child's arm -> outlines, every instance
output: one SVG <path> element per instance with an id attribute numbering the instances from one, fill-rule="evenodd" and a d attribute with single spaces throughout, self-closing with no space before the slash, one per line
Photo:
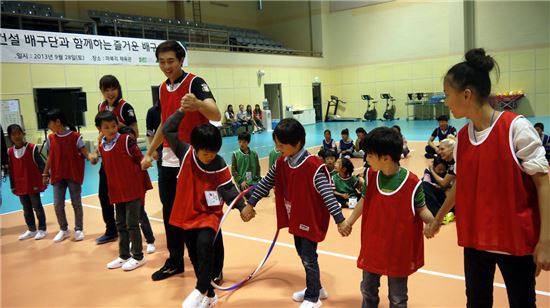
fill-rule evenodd
<path id="1" fill-rule="evenodd" d="M 419 208 L 415 208 L 415 211 L 416 215 L 420 215 L 419 216 L 425 224 L 429 225 L 430 224 L 433 222 L 434 218 L 432 214 L 427 208 L 426 206 L 423 206 Z"/>
<path id="2" fill-rule="evenodd" d="M 539 240 L 535 248 L 534 255 L 534 260 L 536 264 L 536 276 L 539 276 L 541 270 L 550 271 L 550 180 L 547 173 L 537 173 L 531 176 L 537 189 L 539 208 L 541 221 L 540 228 L 540 233 Z"/>
<path id="3" fill-rule="evenodd" d="M 163 135 L 165 139 L 166 139 L 175 155 L 181 160 L 187 151 L 189 149 L 190 145 L 180 140 L 178 136 L 179 125 L 183 118 L 185 114 L 181 107 L 169 117 L 166 122 L 163 126 Z"/>
<path id="4" fill-rule="evenodd" d="M 218 188 L 218 190 L 223 199 L 229 204 L 239 195 L 237 188 L 233 182 L 230 182 L 225 185 Z M 255 217 L 255 212 L 251 205 L 246 205 L 242 198 L 236 203 L 234 207 L 240 211 L 241 215 L 241 219 L 246 222 Z"/>
<path id="5" fill-rule="evenodd" d="M 258 201 L 259 201 L 263 198 L 268 196 L 270 190 L 274 187 L 275 183 L 275 178 L 276 162 L 270 169 L 265 177 L 260 180 L 254 191 L 252 195 L 248 200 L 248 202 L 251 206 L 255 207 Z"/>
<path id="6" fill-rule="evenodd" d="M 142 159 L 143 159 L 143 155 L 137 144 L 136 140 L 130 137 L 128 137 L 128 147 L 130 155 L 135 162 L 139 165 Z"/>
<path id="7" fill-rule="evenodd" d="M 340 233 L 344 236 L 348 236 L 352 231 L 352 227 L 353 225 L 362 214 L 364 202 L 364 198 L 362 198 L 357 204 L 353 211 L 347 219 L 343 222 L 341 227 L 342 231 Z"/>
<path id="8" fill-rule="evenodd" d="M 340 225 L 345 219 L 342 213 L 342 210 L 340 205 L 336 199 L 333 192 L 333 188 L 326 175 L 324 171 L 325 168 L 321 168 L 315 175 L 314 179 L 314 183 L 315 187 L 322 197 L 325 205 L 335 221 L 336 224 Z"/>
<path id="9" fill-rule="evenodd" d="M 37 148 L 35 145 L 33 155 L 35 163 L 39 170 L 44 170 L 45 166 L 45 163 L 43 159 L 38 150 L 38 146 Z"/>
<path id="10" fill-rule="evenodd" d="M 49 173 L 50 167 L 51 161 L 50 163 L 51 157 L 49 154 L 48 157 L 45 163 L 45 164 L 42 175 L 42 181 L 44 185 L 48 185 L 49 181 Z M 49 138 L 46 144 L 46 145 L 49 153 Z"/>

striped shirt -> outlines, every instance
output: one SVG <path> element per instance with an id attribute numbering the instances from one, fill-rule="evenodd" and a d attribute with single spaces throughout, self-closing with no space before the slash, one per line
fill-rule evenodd
<path id="1" fill-rule="evenodd" d="M 333 188 L 324 172 L 323 173 L 321 168 L 314 176 L 314 183 L 315 187 L 322 197 L 329 212 L 337 224 L 342 222 L 345 218 L 342 213 L 341 207 L 334 195 Z M 265 177 L 257 185 L 251 197 L 247 202 L 253 206 L 255 206 L 259 200 L 269 195 L 269 191 L 275 186 L 275 175 L 276 163 L 270 169 Z M 292 167 L 298 166 L 302 162 L 310 155 L 303 147 L 299 152 L 292 156 L 285 158 Z"/>

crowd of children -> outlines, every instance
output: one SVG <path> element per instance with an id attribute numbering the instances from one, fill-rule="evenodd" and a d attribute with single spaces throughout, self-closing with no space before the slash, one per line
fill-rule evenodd
<path id="1" fill-rule="evenodd" d="M 265 177 L 261 177 L 258 153 L 250 146 L 251 136 L 247 131 L 238 135 L 239 148 L 232 153 L 231 168 L 218 153 L 222 144 L 221 132 L 207 121 L 222 117 L 205 80 L 180 70 L 186 51 L 176 41 L 168 41 L 158 46 L 156 54 L 161 69 L 168 79 L 161 85 L 160 96 L 161 119 L 145 156 L 137 146 L 138 129 L 132 107 L 123 100 L 119 81 L 113 76 L 106 76 L 99 82 L 105 101 L 99 105 L 95 123 L 100 134 L 97 154 L 88 152 L 79 133 L 72 130 L 62 111 L 54 109 L 47 114 L 47 125 L 51 132 L 45 145 L 49 155 L 44 163 L 34 144 L 25 142 L 25 133 L 18 124 L 11 125 L 6 129 L 13 144 L 8 151 L 11 191 L 20 198 L 27 229 L 18 239 L 46 238 L 46 218 L 39 195 L 50 183 L 54 189 L 54 207 L 60 230 L 53 239 L 57 243 L 70 236 L 63 199 L 68 188 L 75 216 L 74 241 L 84 240 L 83 212 L 80 193 L 84 175 L 84 158 L 96 163 L 101 155 L 100 188 L 106 232 L 95 241 L 100 244 L 118 239 L 119 256 L 106 264 L 109 269 L 134 270 L 145 263 L 140 226 L 149 245 L 147 252 L 153 252 L 155 240 L 144 207 L 145 193 L 152 187 L 147 170 L 162 143 L 162 164 L 159 168 L 159 190 L 169 253 L 165 265 L 151 276 L 153 280 L 161 280 L 182 272 L 185 244 L 196 275 L 195 289 L 182 301 L 183 308 L 212 307 L 219 301 L 210 281 L 221 282 L 224 253 L 222 232 L 218 233 L 224 205 L 231 203 L 241 191 L 253 187 L 236 205 L 244 222 L 254 219 L 257 203 L 274 189 L 277 229 L 288 228 L 305 271 L 305 288 L 291 295 L 303 308 L 320 307 L 329 292 L 322 286 L 316 247 L 326 238 L 331 215 L 341 236 L 348 236 L 361 216 L 361 239 L 357 267 L 362 270 L 362 307 L 378 307 L 380 276 L 387 275 L 390 307 L 406 307 L 408 299 L 408 277 L 424 265 L 424 237 L 433 238 L 452 209 L 456 208 L 458 243 L 463 248 L 468 307 L 491 307 L 494 266 L 499 266 L 505 280 L 510 307 L 535 307 L 535 276 L 542 270 L 550 270 L 550 183 L 548 179 L 548 138 L 541 123 L 532 126 L 524 117 L 508 112 L 497 112 L 486 102 L 491 88 L 489 73 L 496 64 L 481 48 L 469 51 L 464 62 L 458 63 L 447 72 L 444 85 L 448 105 L 456 118 L 468 117 L 471 121 L 457 133 L 444 116 L 438 118 L 439 127 L 435 129 L 426 148 L 426 157 L 433 160 L 421 179 L 399 164 L 410 152 L 399 126 L 374 128 L 369 134 L 361 127 L 356 129 L 357 141 L 351 140 L 348 129 L 341 130 L 341 141 L 336 143 L 327 129 L 318 156 L 312 155 L 305 149 L 306 133 L 302 125 L 293 118 L 281 120 L 273 132 L 274 148 L 269 155 L 269 169 Z M 246 110 L 241 105 L 238 120 L 260 130 L 261 110 Z M 352 161 L 354 157 L 363 158 L 366 167 L 357 177 Z M 354 208 L 346 220 L 342 207 Z M 225 117 L 234 118 L 233 109 L 228 107 Z"/>

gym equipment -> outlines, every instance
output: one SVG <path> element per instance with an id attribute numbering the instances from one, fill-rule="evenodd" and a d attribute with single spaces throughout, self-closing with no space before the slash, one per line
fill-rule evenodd
<path id="1" fill-rule="evenodd" d="M 381 99 L 387 100 L 386 101 L 386 109 L 383 115 L 383 119 L 379 120 L 386 121 L 399 120 L 399 118 L 395 118 L 395 114 L 396 110 L 395 103 L 394 105 L 395 99 L 388 93 L 384 93 L 380 94 Z M 390 105 L 390 101 L 391 103 L 391 108 Z"/>
<path id="2" fill-rule="evenodd" d="M 363 95 L 361 96 L 362 100 L 367 101 L 367 109 L 363 116 L 365 120 L 370 121 L 376 121 L 377 119 L 377 114 L 376 105 L 377 101 L 374 101 L 372 97 L 369 95 Z M 372 110 L 371 107 L 371 100 L 373 105 Z"/>
<path id="3" fill-rule="evenodd" d="M 348 121 L 358 121 L 362 119 L 358 118 L 342 117 L 338 115 L 337 114 L 338 108 L 340 103 L 345 104 L 346 104 L 346 102 L 339 99 L 337 96 L 331 95 L 331 99 L 328 101 L 326 113 L 325 118 L 325 122 Z M 329 114 L 331 106 L 332 107 L 334 107 L 334 112 L 331 114 Z"/>

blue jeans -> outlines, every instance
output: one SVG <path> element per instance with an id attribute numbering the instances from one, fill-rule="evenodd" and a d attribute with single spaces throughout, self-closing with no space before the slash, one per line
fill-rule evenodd
<path id="1" fill-rule="evenodd" d="M 320 280 L 320 271 L 318 261 L 318 256 L 316 251 L 318 243 L 314 242 L 302 237 L 294 236 L 294 240 L 296 249 L 301 259 L 305 269 L 306 275 L 306 289 L 304 299 L 305 301 L 318 302 L 320 289 L 322 288 Z"/>

